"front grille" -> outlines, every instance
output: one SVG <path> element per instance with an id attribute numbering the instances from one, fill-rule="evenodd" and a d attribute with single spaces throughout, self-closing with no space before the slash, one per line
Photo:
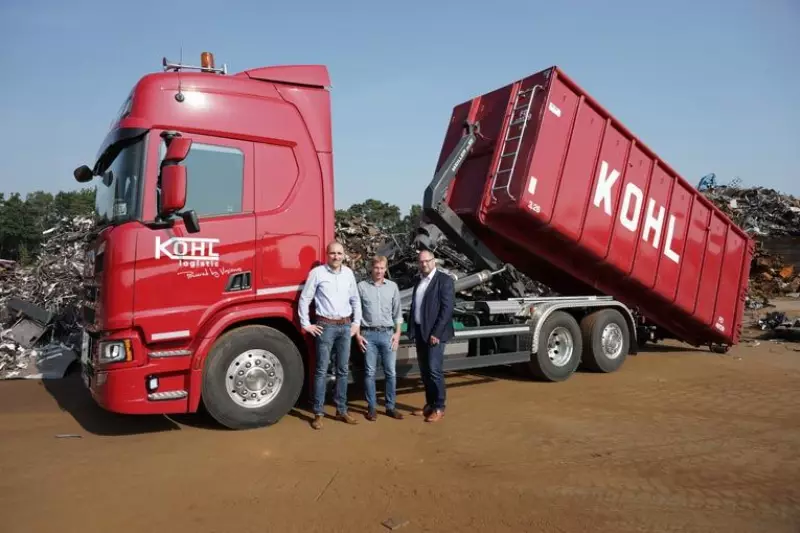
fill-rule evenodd
<path id="1" fill-rule="evenodd" d="M 82 306 L 82 311 L 83 321 L 85 325 L 94 324 L 96 319 L 96 312 L 94 308 L 86 305 Z"/>
<path id="2" fill-rule="evenodd" d="M 81 310 L 82 318 L 84 325 L 95 325 L 97 317 L 97 309 L 100 304 L 102 276 L 105 253 L 105 246 L 101 245 L 99 253 L 91 252 L 87 253 L 87 272 L 86 270 L 83 286 L 83 304 Z"/>
<path id="3" fill-rule="evenodd" d="M 102 253 L 97 254 L 95 258 L 94 271 L 95 275 L 102 273 L 104 264 L 104 258 L 105 252 L 100 252 Z"/>
<path id="4" fill-rule="evenodd" d="M 97 302 L 99 294 L 99 288 L 94 285 L 89 285 L 87 284 L 84 289 L 84 297 L 87 302 Z"/>
<path id="5" fill-rule="evenodd" d="M 96 315 L 96 309 L 99 302 L 100 290 L 99 286 L 92 280 L 85 280 L 83 290 L 83 297 L 84 301 L 82 307 L 82 319 L 87 326 L 95 323 Z"/>

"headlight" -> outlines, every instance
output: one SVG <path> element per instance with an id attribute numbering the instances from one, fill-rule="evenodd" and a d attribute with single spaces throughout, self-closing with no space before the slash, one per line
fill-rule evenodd
<path id="1" fill-rule="evenodd" d="M 131 361 L 132 359 L 131 341 L 126 339 L 122 341 L 110 341 L 100 342 L 98 348 L 98 363 L 107 363 L 127 361 Z"/>

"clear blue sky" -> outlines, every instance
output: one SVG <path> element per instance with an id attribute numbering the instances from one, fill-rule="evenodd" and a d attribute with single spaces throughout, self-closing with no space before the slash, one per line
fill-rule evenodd
<path id="1" fill-rule="evenodd" d="M 182 45 L 185 61 L 197 64 L 201 50 L 214 51 L 217 64 L 227 63 L 230 72 L 272 64 L 321 63 L 329 65 L 333 81 L 336 202 L 340 209 L 371 196 L 406 208 L 421 201 L 422 189 L 430 180 L 452 105 L 552 65 L 561 67 L 694 185 L 705 173 L 714 172 L 723 183 L 738 175 L 746 185 L 763 185 L 800 195 L 800 3 L 796 0 L 619 1 L 604 7 L 597 1 L 432 0 L 396 2 L 324 1 L 283 2 L 153 1 L 132 2 L 3 0 L 0 10 L 0 122 L 0 192 L 76 189 L 71 173 L 77 165 L 91 162 L 112 118 L 135 81 L 144 73 L 160 70 L 162 56 L 177 60 Z"/>

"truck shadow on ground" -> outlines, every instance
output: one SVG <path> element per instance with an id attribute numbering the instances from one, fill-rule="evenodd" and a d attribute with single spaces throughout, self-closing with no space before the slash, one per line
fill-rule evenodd
<path id="1" fill-rule="evenodd" d="M 86 432 L 100 436 L 126 436 L 180 430 L 186 427 L 209 430 L 224 431 L 228 430 L 216 422 L 202 408 L 197 414 L 157 415 L 122 415 L 108 412 L 97 405 L 82 383 L 79 373 L 74 372 L 59 380 L 42 380 L 41 384 L 54 399 L 61 410 L 70 414 Z M 447 372 L 447 389 L 479 385 L 497 381 L 520 381 L 538 383 L 520 370 L 511 366 L 499 366 L 465 371 Z M 406 416 L 423 405 L 411 405 L 403 399 L 407 396 L 425 391 L 420 378 L 398 378 L 396 406 Z M 676 346 L 661 344 L 649 344 L 640 350 L 638 356 L 657 355 L 661 353 L 686 352 L 712 355 L 708 349 L 696 348 L 687 345 Z M 348 386 L 348 407 L 354 414 L 362 416 L 366 414 L 365 392 L 363 383 L 360 379 Z M 303 391 L 299 401 L 288 415 L 308 423 L 314 419 L 307 391 Z M 377 381 L 378 412 L 383 412 L 384 400 L 384 390 L 383 381 Z M 335 411 L 331 393 L 326 398 L 326 413 L 332 415 Z"/>
<path id="2" fill-rule="evenodd" d="M 61 410 L 70 414 L 86 432 L 100 436 L 126 436 L 180 430 L 184 427 L 199 429 L 223 431 L 228 429 L 215 422 L 202 408 L 197 414 L 161 415 L 120 415 L 106 411 L 97 405 L 82 383 L 79 373 L 74 372 L 59 380 L 42 380 L 41 384 L 54 399 Z M 448 389 L 479 385 L 497 381 L 520 381 L 538 383 L 522 371 L 511 366 L 498 366 L 466 371 L 455 371 L 446 373 Z M 406 416 L 423 405 L 411 405 L 403 400 L 405 396 L 425 392 L 420 378 L 398 378 L 396 406 Z M 636 357 L 676 352 L 686 352 L 712 355 L 708 349 L 696 348 L 686 345 L 676 346 L 661 344 L 649 344 L 642 348 Z M 360 379 L 348 386 L 348 408 L 355 414 L 362 416 L 366 414 L 365 392 L 363 383 Z M 314 419 L 307 392 L 305 390 L 289 415 L 308 423 Z M 384 400 L 384 390 L 383 381 L 377 381 L 378 412 L 383 412 Z M 326 400 L 326 413 L 331 416 L 335 411 L 330 390 Z"/>
<path id="3" fill-rule="evenodd" d="M 702 353 L 711 354 L 712 352 L 706 347 L 695 347 L 688 344 L 681 344 L 677 345 L 667 344 L 657 344 L 649 342 L 639 349 L 638 354 L 628 356 L 631 357 L 645 356 L 651 354 L 682 352 L 687 352 L 697 354 Z"/>
<path id="4" fill-rule="evenodd" d="M 202 408 L 195 414 L 161 415 L 122 415 L 109 412 L 98 406 L 83 384 L 79 373 L 73 372 L 61 379 L 43 380 L 39 383 L 53 398 L 61 411 L 67 412 L 87 433 L 99 436 L 127 436 L 181 430 L 185 427 L 208 430 L 225 431 L 229 430 L 216 422 Z M 397 409 L 407 414 L 419 407 L 406 404 L 402 401 L 402 396 L 425 391 L 419 379 L 398 379 L 397 390 Z M 464 372 L 453 372 L 448 374 L 448 388 L 471 386 L 494 381 L 494 378 L 474 376 Z M 354 383 L 348 387 L 348 404 L 354 413 L 366 414 L 363 383 Z M 312 420 L 310 405 L 306 402 L 307 395 L 305 391 L 298 404 L 290 411 L 289 415 L 308 422 Z M 377 386 L 380 409 L 383 410 L 383 384 L 379 381 Z M 330 407 L 327 411 L 332 414 L 332 396 L 328 395 L 326 404 Z M 458 377 L 459 382 L 449 382 Z"/>
<path id="5" fill-rule="evenodd" d="M 420 378 L 399 378 L 397 381 L 395 402 L 397 410 L 405 416 L 410 416 L 413 411 L 423 407 L 424 398 L 420 398 L 421 403 L 412 405 L 405 402 L 403 397 L 418 393 L 424 393 L 424 387 Z M 447 389 L 450 390 L 462 387 L 473 386 L 499 381 L 496 377 L 478 375 L 473 372 L 465 371 L 455 371 L 446 373 Z M 363 382 L 359 381 L 349 384 L 348 391 L 348 410 L 351 414 L 363 416 L 367 414 L 367 406 L 365 396 L 365 388 Z M 310 424 L 313 420 L 313 411 L 311 403 L 307 396 L 306 391 L 295 407 L 290 411 L 289 415 Z M 376 384 L 376 393 L 379 415 L 384 413 L 384 382 L 379 380 Z M 335 412 L 335 406 L 332 395 L 332 389 L 329 389 L 325 404 L 326 417 L 332 417 Z"/>
<path id="6" fill-rule="evenodd" d="M 496 380 L 526 382 L 547 384 L 547 382 L 536 380 L 524 367 L 525 363 L 520 363 L 517 365 L 502 365 L 491 367 L 479 368 L 465 372 L 466 375 L 485 377 Z M 654 344 L 650 343 L 639 349 L 637 354 L 628 354 L 629 358 L 656 356 L 660 354 L 675 353 L 685 352 L 694 355 L 716 355 L 706 348 L 697 348 L 687 345 L 678 346 L 663 344 Z M 575 373 L 582 374 L 594 374 L 598 373 L 580 366 Z M 624 371 L 624 364 L 620 370 Z"/>
<path id="7" fill-rule="evenodd" d="M 108 412 L 97 405 L 83 384 L 78 372 L 68 374 L 63 379 L 41 380 L 41 385 L 53 398 L 61 410 L 70 414 L 86 432 L 100 436 L 126 436 L 180 430 L 182 425 L 202 429 L 223 429 L 203 413 L 180 415 L 122 415 Z"/>
<path id="8" fill-rule="evenodd" d="M 195 414 L 159 415 L 122 415 L 108 412 L 98 406 L 84 386 L 78 372 L 72 372 L 62 379 L 42 380 L 41 384 L 54 399 L 61 410 L 69 413 L 86 432 L 100 436 L 125 436 L 181 430 L 183 426 L 198 429 L 224 431 L 228 430 L 216 422 L 202 408 Z M 536 381 L 518 368 L 508 365 L 463 371 L 455 371 L 446 373 L 448 389 L 479 385 L 496 381 L 520 381 L 536 383 Z M 405 396 L 425 392 L 420 378 L 398 378 L 396 407 L 406 416 L 423 405 L 411 405 L 403 401 Z M 708 349 L 696 348 L 686 345 L 646 344 L 635 357 L 676 352 L 711 353 Z M 348 407 L 354 414 L 366 415 L 365 388 L 359 378 L 348 386 Z M 307 391 L 303 391 L 299 401 L 288 415 L 308 423 L 314 419 Z M 383 412 L 384 398 L 383 380 L 377 382 L 378 412 Z M 330 389 L 326 399 L 326 413 L 332 415 L 335 411 Z"/>

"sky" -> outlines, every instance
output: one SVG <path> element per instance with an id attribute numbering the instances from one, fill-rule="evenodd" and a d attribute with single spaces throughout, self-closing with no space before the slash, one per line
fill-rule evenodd
<path id="1" fill-rule="evenodd" d="M 744 186 L 765 186 L 800 196 L 800 31 L 800 0 L 612 1 L 602 7 L 598 1 L 443 0 L 383 2 L 305 0 L 300 2 L 178 0 L 129 2 L 2 0 L 0 7 L 0 193 L 78 189 L 71 172 L 82 163 L 91 164 L 112 119 L 135 82 L 146 73 L 160 71 L 162 56 L 198 64 L 201 51 L 213 51 L 218 66 L 226 62 L 229 73 L 275 64 L 326 64 L 332 77 L 335 181 L 337 209 L 372 197 L 398 205 L 404 211 L 420 201 L 433 174 L 452 108 L 461 102 L 556 64 L 693 185 L 712 171 L 723 184 L 738 176 Z"/>

